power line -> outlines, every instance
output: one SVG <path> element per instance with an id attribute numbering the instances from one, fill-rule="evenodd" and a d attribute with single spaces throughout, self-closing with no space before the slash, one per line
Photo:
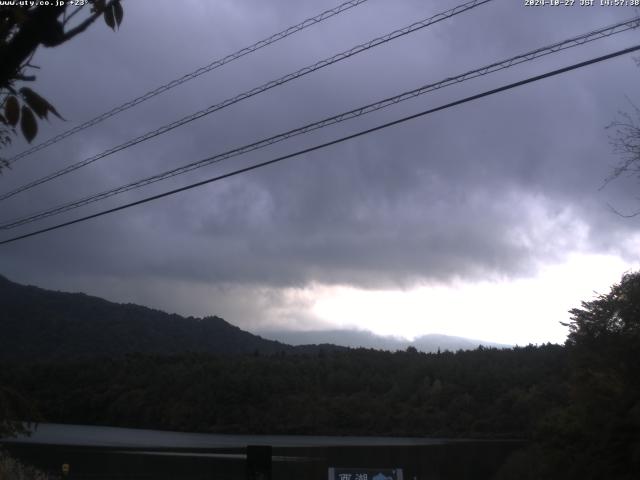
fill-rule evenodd
<path id="1" fill-rule="evenodd" d="M 172 177 L 271 145 L 290 138 L 370 113 L 427 93 L 445 87 L 491 73 L 563 50 L 640 27 L 640 21 L 637 17 L 540 48 L 465 73 L 454 77 L 449 77 L 438 82 L 422 86 L 416 89 L 306 125 L 232 150 L 203 159 L 109 190 L 51 208 L 0 224 L 0 229 L 6 230 L 66 212 L 119 194 L 164 180 Z"/>
<path id="2" fill-rule="evenodd" d="M 337 144 L 424 116 L 501 92 L 568 72 L 580 68 L 640 50 L 640 44 L 632 47 L 618 51 L 532 77 L 500 87 L 415 114 L 408 116 L 321 144 L 250 166 L 188 185 L 109 209 L 90 215 L 1 241 L 0 245 L 6 244 L 85 221 L 172 195 L 263 167 Z"/>
<path id="3" fill-rule="evenodd" d="M 7 160 L 11 164 L 21 159 L 58 142 L 85 129 L 96 125 L 118 114 L 182 84 L 258 50 L 323 21 L 368 1 L 369 0 L 350 0 L 303 21 L 271 36 L 239 50 L 222 58 L 218 59 L 183 76 L 173 80 L 104 113 L 28 149 Z"/>
<path id="4" fill-rule="evenodd" d="M 39 179 L 21 186 L 0 196 L 0 201 L 69 173 L 110 155 L 165 133 L 217 111 L 298 78 L 398 38 L 434 24 L 489 2 L 493 0 L 473 0 L 441 13 L 362 44 L 289 74 L 211 106 L 156 129 L 96 155 L 71 165 Z"/>

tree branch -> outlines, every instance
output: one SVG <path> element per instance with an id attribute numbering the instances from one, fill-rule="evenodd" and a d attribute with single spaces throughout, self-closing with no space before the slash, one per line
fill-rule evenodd
<path id="1" fill-rule="evenodd" d="M 13 36 L 9 42 L 0 48 L 0 87 L 6 87 L 19 71 L 24 63 L 40 44 L 48 43 L 56 33 L 55 29 L 59 24 L 57 19 L 62 13 L 65 7 L 50 6 L 46 6 L 33 11 L 22 25 L 19 31 Z"/>
<path id="2" fill-rule="evenodd" d="M 25 81 L 35 81 L 36 79 L 37 78 L 33 75 L 29 75 L 17 74 L 15 77 L 16 80 Z"/>
<path id="3" fill-rule="evenodd" d="M 86 30 L 89 26 L 109 8 L 110 8 L 116 0 L 110 0 L 103 9 L 99 9 L 78 25 L 69 31 L 65 32 L 60 43 L 63 43 Z"/>

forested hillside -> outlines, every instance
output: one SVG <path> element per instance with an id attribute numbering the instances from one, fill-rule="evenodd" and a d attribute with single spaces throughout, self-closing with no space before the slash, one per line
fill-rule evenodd
<path id="1" fill-rule="evenodd" d="M 609 292 L 572 310 L 567 344 L 532 346 L 509 349 L 480 348 L 473 351 L 421 353 L 412 347 L 395 353 L 374 350 L 321 347 L 303 352 L 289 347 L 262 354 L 259 348 L 242 354 L 179 353 L 174 355 L 143 353 L 101 357 L 63 357 L 41 361 L 17 355 L 0 359 L 0 431 L 12 431 L 18 424 L 10 422 L 29 418 L 43 421 L 229 433 L 399 435 L 528 439 L 530 445 L 506 464 L 504 478 L 535 479 L 633 479 L 640 467 L 640 273 L 628 274 Z M 123 314 L 117 321 L 135 322 L 135 312 L 160 320 L 158 325 L 147 319 L 151 339 L 171 339 L 174 317 L 135 306 L 118 306 L 90 297 L 42 293 L 39 289 L 19 287 L 9 303 L 15 329 L 32 317 L 22 315 L 16 297 L 50 336 L 56 333 L 58 314 L 45 315 L 48 309 L 61 313 L 68 297 L 85 301 L 84 306 L 70 314 L 82 331 L 82 322 L 102 321 L 101 308 Z M 213 322 L 249 340 L 256 338 L 219 320 Z M 42 340 L 37 337 L 25 340 L 32 352 Z M 207 320 L 181 319 L 198 326 Z M 169 332 L 153 332 L 163 324 Z M 4 339 L 4 348 L 18 349 Z M 143 338 L 131 341 L 144 347 Z"/>
<path id="2" fill-rule="evenodd" d="M 215 316 L 202 318 L 184 317 L 132 304 L 118 304 L 80 293 L 67 293 L 51 291 L 31 286 L 20 285 L 0 276 L 0 359 L 62 359 L 96 357 L 115 357 L 130 353 L 146 353 L 169 354 L 189 352 L 204 352 L 220 354 L 250 353 L 254 352 L 269 353 L 296 350 L 290 346 L 253 335 L 238 328 Z"/>
<path id="3" fill-rule="evenodd" d="M 117 360 L 94 360 L 79 362 L 1 365 L 0 381 L 30 395 L 46 421 L 214 432 L 388 435 L 510 437 L 521 438 L 529 435 L 537 419 L 554 406 L 565 404 L 567 399 L 565 350 L 560 345 L 507 350 L 485 349 L 459 353 L 421 354 L 414 350 L 393 353 L 362 349 L 312 355 L 293 355 L 213 357 L 204 355 L 160 356 L 136 355 Z"/>

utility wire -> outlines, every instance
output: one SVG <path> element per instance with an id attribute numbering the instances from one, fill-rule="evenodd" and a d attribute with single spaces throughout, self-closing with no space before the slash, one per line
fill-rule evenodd
<path id="1" fill-rule="evenodd" d="M 5 200 L 19 193 L 54 179 L 88 165 L 100 159 L 160 135 L 241 101 L 318 70 L 398 38 L 429 26 L 489 2 L 493 0 L 473 0 L 451 9 L 392 32 L 333 56 L 269 82 L 192 114 L 135 138 L 101 153 L 71 165 L 39 179 L 26 184 L 11 191 L 0 195 L 0 201 Z"/>
<path id="2" fill-rule="evenodd" d="M 226 56 L 216 60 L 168 83 L 151 90 L 144 94 L 53 137 L 22 152 L 7 160 L 11 164 L 29 155 L 52 145 L 66 138 L 87 128 L 97 125 L 105 120 L 193 79 L 278 41 L 368 1 L 369 0 L 350 0 L 297 24 Z"/>
<path id="3" fill-rule="evenodd" d="M 370 113 L 427 93 L 445 87 L 504 69 L 560 51 L 640 27 L 640 21 L 638 17 L 612 25 L 512 57 L 453 77 L 449 77 L 438 82 L 422 86 L 416 89 L 327 118 L 232 150 L 203 159 L 109 190 L 89 196 L 0 224 L 0 230 L 6 230 L 62 213 L 132 190 L 237 156 L 277 143 L 290 138 Z"/>
<path id="4" fill-rule="evenodd" d="M 501 92 L 558 75 L 590 65 L 640 50 L 640 44 L 628 48 L 555 70 L 496 88 L 443 105 L 408 116 L 321 144 L 237 170 L 155 195 L 86 216 L 1 241 L 0 245 L 6 244 L 85 221 L 135 206 L 143 204 L 224 179 L 244 173 L 334 145 L 424 116 Z"/>

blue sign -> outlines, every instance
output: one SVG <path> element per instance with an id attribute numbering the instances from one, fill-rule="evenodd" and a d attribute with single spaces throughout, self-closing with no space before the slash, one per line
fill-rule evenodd
<path id="1" fill-rule="evenodd" d="M 403 480 L 402 470 L 401 468 L 389 469 L 354 468 L 350 468 L 330 467 L 328 470 L 328 480 Z"/>

